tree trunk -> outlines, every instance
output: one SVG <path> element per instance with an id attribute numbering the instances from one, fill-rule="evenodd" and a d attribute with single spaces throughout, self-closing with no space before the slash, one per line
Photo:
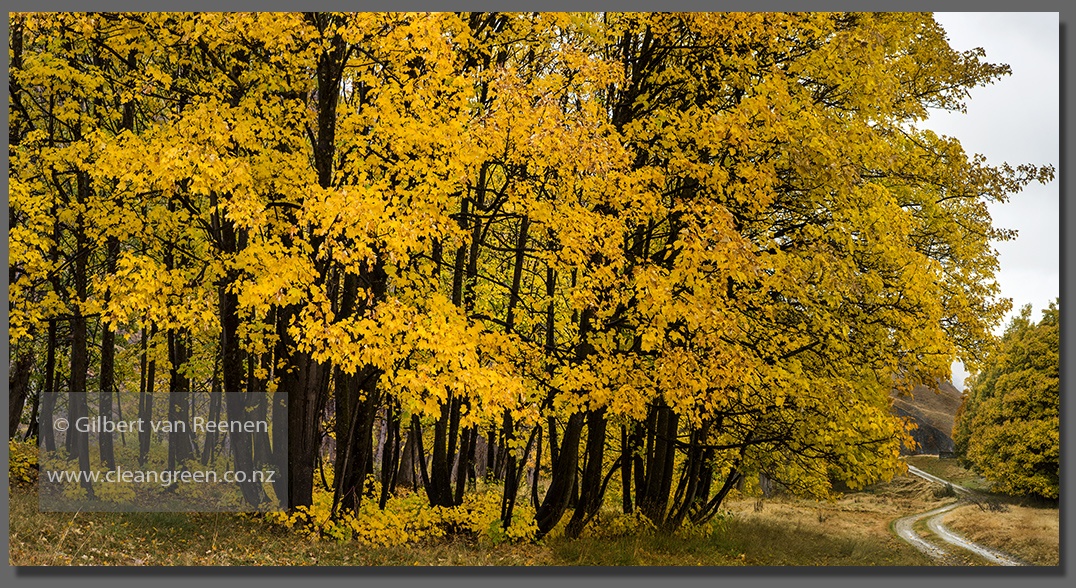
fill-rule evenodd
<path id="1" fill-rule="evenodd" d="M 254 406 L 254 414 L 253 419 L 260 422 L 268 422 L 270 400 L 255 372 L 256 364 L 260 364 L 260 355 L 248 354 L 247 394 Z M 260 468 L 273 463 L 273 451 L 269 431 L 255 431 L 254 436 L 254 465 Z"/>
<path id="2" fill-rule="evenodd" d="M 148 425 L 153 419 L 153 393 L 156 374 L 156 361 L 149 360 L 148 343 L 156 332 L 156 325 L 150 327 L 149 333 L 144 327 L 142 331 L 141 376 L 138 418 L 142 420 L 143 425 L 139 433 L 139 464 L 144 465 L 149 456 L 152 429 Z"/>
<path id="3" fill-rule="evenodd" d="M 17 358 L 9 376 L 9 439 L 14 439 L 18 432 L 22 413 L 28 394 L 30 378 L 33 366 L 32 341 L 16 354 Z"/>
<path id="4" fill-rule="evenodd" d="M 38 422 L 46 424 L 41 429 L 42 440 L 46 451 L 51 453 L 56 450 L 54 429 L 52 423 L 55 403 L 57 399 L 56 390 L 55 367 L 58 339 L 59 318 L 54 318 L 49 321 L 48 334 L 48 345 L 46 353 L 45 378 L 43 392 L 41 416 Z M 50 260 L 54 264 L 59 260 L 59 253 L 60 225 L 58 219 L 54 222 L 53 241 L 50 247 Z M 60 292 L 60 281 L 57 273 L 52 274 L 50 281 L 54 292 Z M 55 205 L 53 209 L 54 216 L 58 217 Z"/>
<path id="5" fill-rule="evenodd" d="M 313 360 L 309 354 L 297 351 L 297 345 L 286 329 L 297 309 L 290 307 L 280 311 L 278 319 L 279 344 L 282 349 L 281 356 L 287 357 L 287 368 L 281 376 L 280 390 L 288 393 L 288 472 L 289 482 L 288 493 L 291 509 L 301 506 L 309 506 L 312 501 L 314 467 L 318 451 L 320 417 L 327 394 L 328 368 Z"/>
<path id="6" fill-rule="evenodd" d="M 78 432 L 76 425 L 78 419 L 88 417 L 86 390 L 89 364 L 88 359 L 87 320 L 82 311 L 82 305 L 87 299 L 87 260 L 89 253 L 89 244 L 85 235 L 83 215 L 79 214 L 76 222 L 73 273 L 76 300 L 73 309 L 71 323 L 72 338 L 70 372 L 69 399 L 70 426 L 67 432 L 71 457 L 78 459 L 80 471 L 90 472 L 89 447 L 89 432 Z M 83 203 L 89 199 L 89 178 L 84 172 L 77 172 L 78 202 Z M 90 499 L 94 498 L 94 488 L 88 477 L 83 477 L 82 485 Z"/>
<path id="7" fill-rule="evenodd" d="M 218 299 L 221 306 L 220 310 L 221 324 L 221 359 L 224 396 L 224 406 L 228 420 L 250 420 L 250 415 L 246 413 L 247 398 L 243 390 L 243 365 L 238 333 L 240 321 L 237 294 L 228 286 L 238 279 L 238 270 L 228 270 L 224 281 L 218 287 Z M 229 432 L 228 437 L 232 450 L 235 470 L 250 472 L 254 470 L 253 455 L 253 434 L 244 432 Z M 263 504 L 266 498 L 260 484 L 248 480 L 238 484 L 245 501 L 253 507 Z M 223 227 L 225 249 L 237 250 L 237 242 L 234 230 L 226 224 Z"/>
<path id="8" fill-rule="evenodd" d="M 606 430 L 605 407 L 597 410 L 587 411 L 587 423 L 586 464 L 580 486 L 581 494 L 579 503 L 566 529 L 566 535 L 573 538 L 578 537 L 582 531 L 585 524 L 600 509 L 602 497 L 602 479 Z"/>
<path id="9" fill-rule="evenodd" d="M 221 409 L 223 404 L 222 391 L 218 370 L 215 367 L 211 382 L 211 391 L 209 400 L 208 417 L 208 422 L 215 422 L 220 420 Z M 218 433 L 214 427 L 206 431 L 201 458 L 201 463 L 203 466 L 208 465 L 214 462 L 215 454 L 215 450 L 218 440 Z"/>
<path id="10" fill-rule="evenodd" d="M 184 334 L 169 330 L 167 334 L 169 348 L 170 364 L 169 410 L 168 419 L 174 424 L 169 433 L 169 449 L 168 464 L 170 470 L 177 470 L 192 455 L 189 416 L 189 380 L 181 373 L 181 367 L 187 362 Z M 241 420 L 250 419 L 248 415 Z M 183 426 L 174 426 L 181 422 Z M 248 473 L 252 468 L 247 468 Z"/>
<path id="11" fill-rule="evenodd" d="M 633 436 L 628 434 L 628 429 L 629 425 L 621 425 L 621 452 L 622 512 L 626 514 L 632 513 L 633 509 L 633 505 L 631 493 L 631 487 L 633 479 L 632 474 L 632 468 L 635 456 L 634 445 L 632 444 Z M 630 425 L 633 429 L 636 423 Z"/>
<path id="12" fill-rule="evenodd" d="M 417 455 L 416 446 L 413 434 L 409 432 L 400 455 L 396 479 L 397 484 L 410 487 L 412 490 L 417 489 L 419 482 L 416 470 L 417 466 Z"/>
<path id="13" fill-rule="evenodd" d="M 549 488 L 536 516 L 538 527 L 538 536 L 542 537 L 555 527 L 568 506 L 576 480 L 579 444 L 585 414 L 578 412 L 570 415 L 559 450 L 559 455 L 556 465 L 551 471 Z"/>
<path id="14" fill-rule="evenodd" d="M 290 436 L 287 426 L 289 419 L 288 395 L 286 390 L 278 390 L 273 397 L 273 420 L 274 424 L 272 442 L 274 466 L 277 474 L 274 478 L 274 491 L 281 507 L 289 507 L 291 503 L 289 492 L 290 485 L 289 454 L 289 442 Z"/>
<path id="15" fill-rule="evenodd" d="M 400 422 L 396 402 L 391 398 L 386 401 L 386 416 L 384 430 L 385 438 L 381 454 L 381 482 L 382 488 L 379 503 L 379 509 L 384 510 L 389 493 L 394 491 L 395 483 L 396 466 L 399 456 L 399 434 Z"/>

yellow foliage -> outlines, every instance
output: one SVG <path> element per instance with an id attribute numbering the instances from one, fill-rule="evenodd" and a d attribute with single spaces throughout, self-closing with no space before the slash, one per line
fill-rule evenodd
<path id="1" fill-rule="evenodd" d="M 38 465 L 39 451 L 36 443 L 21 442 L 16 438 L 11 438 L 9 442 L 9 485 L 17 487 L 29 487 L 36 484 L 38 477 Z"/>
<path id="2" fill-rule="evenodd" d="M 11 24 L 11 345 L 37 337 L 48 320 L 88 315 L 117 330 L 145 326 L 189 337 L 197 356 L 177 371 L 203 383 L 220 371 L 227 387 L 259 386 L 296 395 L 291 407 L 321 407 L 360 372 L 405 415 L 453 422 L 454 431 L 508 422 L 512 435 L 569 419 L 573 443 L 608 420 L 643 427 L 659 409 L 677 418 L 672 436 L 706 446 L 715 472 L 772 473 L 797 492 L 825 497 L 835 476 L 857 487 L 895 472 L 904 426 L 889 411 L 888 389 L 947 378 L 954 358 L 975 369 L 1010 302 L 997 299 L 995 242 L 1013 235 L 992 225 L 987 204 L 1054 175 L 1052 166 L 994 166 L 964 153 L 959 141 L 916 128 L 930 108 L 961 110 L 968 91 L 1009 72 L 977 51 L 955 52 L 931 15 L 918 13 L 338 13 L 12 14 Z M 522 505 L 501 536 L 495 495 L 470 496 L 454 510 L 422 509 L 420 496 L 393 498 L 381 509 L 330 516 L 331 505 L 322 494 L 281 522 L 340 540 L 399 545 L 455 527 L 495 541 L 532 538 L 532 514 Z M 119 242 L 115 269 L 99 269 L 103 247 Z M 313 447 L 320 431 L 307 424 L 300 446 Z"/>
<path id="3" fill-rule="evenodd" d="M 500 517 L 500 494 L 488 488 L 486 492 L 465 494 L 463 504 L 450 508 L 430 506 L 422 494 L 402 491 L 387 498 L 384 510 L 378 508 L 377 498 L 380 494 L 380 484 L 371 474 L 366 485 L 371 495 L 363 499 L 359 512 L 340 510 L 332 516 L 332 493 L 316 485 L 312 505 L 296 507 L 292 513 L 267 513 L 268 520 L 296 530 L 305 536 L 333 539 L 339 542 L 354 541 L 368 545 L 391 546 L 417 543 L 429 538 L 445 537 L 446 532 L 466 532 L 490 543 L 529 541 L 534 540 L 537 528 L 532 507 L 517 504 L 511 525 L 505 530 Z"/>

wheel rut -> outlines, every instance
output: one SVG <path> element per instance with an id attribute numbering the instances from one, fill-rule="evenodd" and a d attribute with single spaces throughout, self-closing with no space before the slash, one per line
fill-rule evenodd
<path id="1" fill-rule="evenodd" d="M 898 536 L 943 565 L 978 565 L 967 563 L 965 556 L 970 552 L 982 558 L 989 564 L 1004 566 L 1024 566 L 1028 564 L 1011 555 L 970 541 L 947 528 L 943 522 L 945 514 L 968 502 L 975 494 L 972 490 L 949 482 L 909 465 L 909 473 L 935 483 L 950 484 L 961 498 L 950 504 L 927 511 L 899 518 L 894 523 L 894 529 Z M 941 546 L 925 539 L 913 528 L 916 522 L 926 518 L 929 531 L 949 545 Z"/>

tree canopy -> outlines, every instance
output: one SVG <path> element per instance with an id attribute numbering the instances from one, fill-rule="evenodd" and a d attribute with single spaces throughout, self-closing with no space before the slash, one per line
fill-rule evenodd
<path id="1" fill-rule="evenodd" d="M 378 468 L 385 491 L 395 486 L 404 434 L 419 444 L 422 485 L 431 505 L 460 505 L 480 437 L 503 451 L 495 459 L 503 486 L 502 519 L 509 525 L 524 471 L 534 468 L 530 505 L 542 535 L 571 513 L 567 530 L 576 534 L 598 514 L 610 479 L 618 472 L 622 506 L 668 528 L 713 516 L 727 492 L 742 478 L 764 472 L 796 492 L 825 497 L 834 479 L 860 486 L 895 473 L 905 425 L 889 413 L 888 390 L 947 378 L 954 357 L 977 367 L 1009 302 L 998 298 L 992 242 L 1013 236 L 992 224 L 988 209 L 1031 181 L 1052 179 L 1052 167 L 989 165 L 951 139 L 917 127 L 931 108 L 961 110 L 969 90 L 1008 73 L 1008 66 L 986 63 L 982 50 L 955 52 L 930 14 L 504 14 L 10 14 L 10 340 L 13 362 L 37 346 L 70 347 L 67 375 L 36 384 L 43 394 L 87 389 L 86 373 L 108 355 L 88 352 L 91 334 L 128 361 L 114 386 L 149 392 L 189 385 L 287 395 L 288 438 L 270 440 L 288 459 L 290 507 L 309 505 L 324 432 L 335 439 L 333 510 L 361 508 L 363 479 Z"/>
<path id="2" fill-rule="evenodd" d="M 1058 299 L 1045 310 L 1038 324 L 1031 322 L 1031 305 L 1026 305 L 1007 327 L 998 347 L 990 356 L 988 366 L 975 377 L 961 407 L 953 437 L 962 460 L 982 473 L 1001 491 L 1017 494 L 1028 494 L 1056 500 L 1059 496 L 1060 466 L 1059 356 L 1060 304 Z"/>

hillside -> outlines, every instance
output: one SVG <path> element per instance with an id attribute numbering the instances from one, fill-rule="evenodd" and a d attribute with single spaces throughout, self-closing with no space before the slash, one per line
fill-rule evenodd
<path id="1" fill-rule="evenodd" d="M 901 396 L 896 390 L 890 392 L 893 399 L 892 411 L 895 415 L 913 418 L 918 427 L 911 435 L 917 444 L 916 448 L 902 448 L 902 454 L 935 454 L 952 451 L 954 447 L 952 437 L 955 416 L 961 404 L 961 392 L 948 382 L 942 382 L 938 388 L 934 389 L 921 385 L 913 389 L 912 393 Z"/>

